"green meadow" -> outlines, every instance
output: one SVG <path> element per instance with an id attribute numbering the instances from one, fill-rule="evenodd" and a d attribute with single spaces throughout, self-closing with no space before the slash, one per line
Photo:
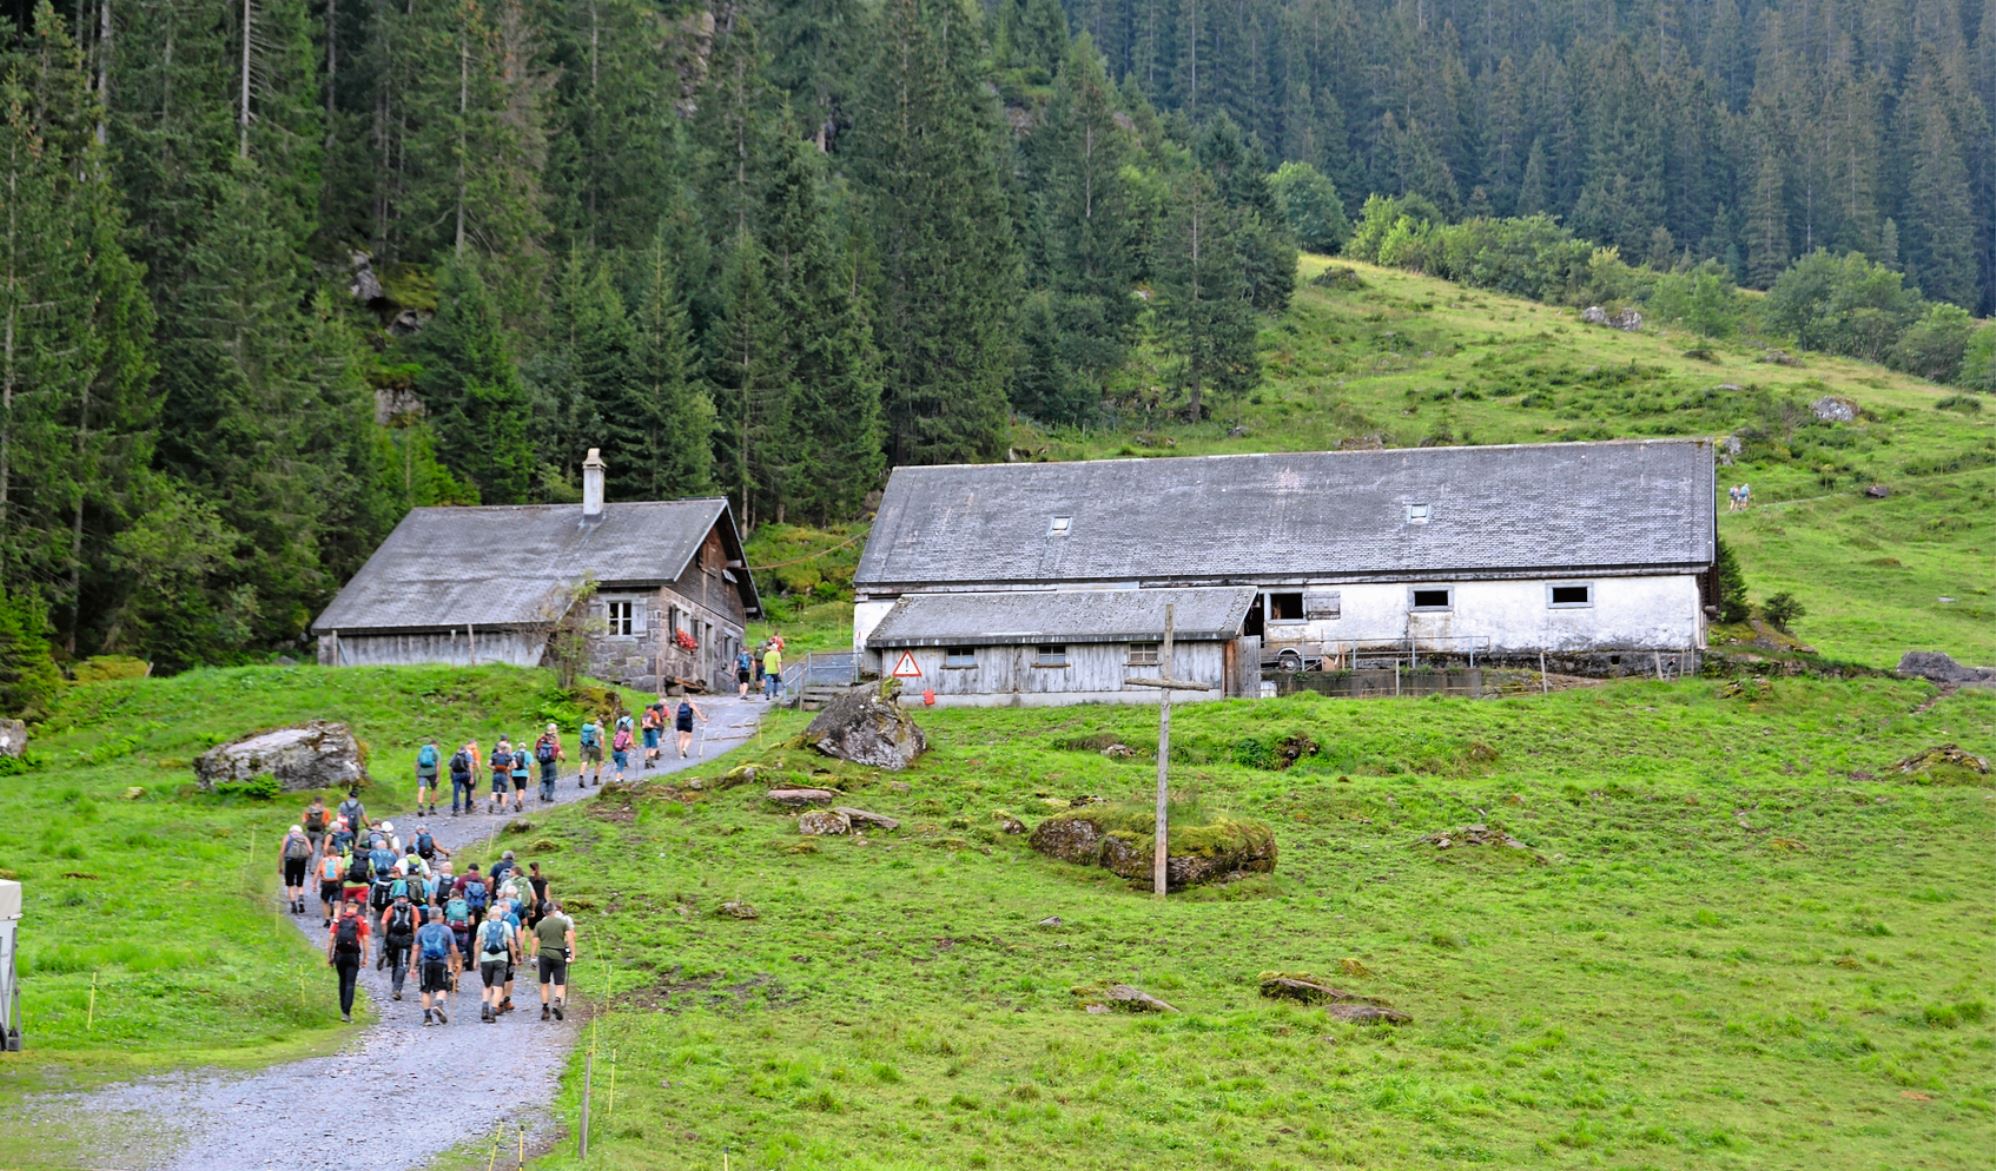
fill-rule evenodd
<path id="1" fill-rule="evenodd" d="M 1988 941 L 1996 904 L 1988 863 L 1996 789 L 1968 772 L 1902 776 L 1893 764 L 1940 741 L 1992 750 L 1996 696 L 1889 681 L 1777 680 L 1766 689 L 1642 682 L 1501 700 L 1342 701 L 1314 697 L 1188 706 L 1174 723 L 1175 784 L 1191 806 L 1265 821 L 1280 841 L 1277 872 L 1156 901 L 1106 872 L 1046 860 L 1000 826 L 1008 814 L 1031 824 L 1082 795 L 1142 801 L 1154 775 L 1155 713 L 1146 708 L 925 713 L 933 751 L 899 777 L 831 762 L 794 745 L 800 717 L 773 719 L 761 741 L 702 771 L 703 784 L 656 785 L 562 811 L 531 831 L 581 921 L 580 988 L 606 1010 L 594 1021 L 591 1167 L 755 1168 L 1512 1166 L 1983 1167 L 1996 1132 L 1996 954 Z M 753 785 L 718 788 L 742 761 L 845 791 L 849 803 L 901 818 L 899 831 L 810 840 Z M 1312 973 L 1413 1015 L 1405 1026 L 1355 1025 L 1257 994 L 1262 970 Z M 1075 992 L 1122 980 L 1180 1008 L 1171 1015 L 1088 1014 Z M 1513 835 L 1525 848 L 1428 845 L 1426 836 L 1479 822 Z M 1301 735 L 1318 749 L 1277 772 L 1271 746 Z M 581 1053 L 560 1107 L 578 1122 Z M 579 1166 L 572 1137 L 544 1165 Z M 1104 759 L 1104 741 L 1127 742 L 1136 759 Z M 721 913 L 727 900 L 755 906 L 753 921 Z"/>

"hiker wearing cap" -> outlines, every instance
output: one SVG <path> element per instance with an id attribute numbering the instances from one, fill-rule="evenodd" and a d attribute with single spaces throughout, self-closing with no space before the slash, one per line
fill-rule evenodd
<path id="1" fill-rule="evenodd" d="M 603 761 L 603 729 L 594 718 L 585 718 L 579 730 L 579 743 L 582 764 L 578 774 L 579 788 L 583 783 L 600 785 L 600 777 Z"/>
<path id="2" fill-rule="evenodd" d="M 327 963 L 336 969 L 338 977 L 338 996 L 343 1021 L 351 1023 L 358 973 L 367 950 L 369 925 L 358 901 L 349 900 L 343 906 L 339 917 L 327 936 Z"/>
<path id="3" fill-rule="evenodd" d="M 540 802 L 549 803 L 554 801 L 558 767 L 558 762 L 565 758 L 556 723 L 550 722 L 534 744 L 534 757 L 540 769 Z M 586 787 L 586 781 L 579 777 L 578 782 L 579 787 Z"/>
<path id="4" fill-rule="evenodd" d="M 304 913 L 304 884 L 313 853 L 312 844 L 301 825 L 294 823 L 281 843 L 279 853 L 279 868 L 285 890 L 288 909 L 292 914 Z"/>
<path id="5" fill-rule="evenodd" d="M 439 774 L 441 758 L 435 738 L 431 736 L 419 749 L 416 757 L 417 811 L 434 816 L 437 811 L 437 800 L 439 793 Z"/>
<path id="6" fill-rule="evenodd" d="M 765 698 L 772 703 L 780 698 L 782 689 L 781 676 L 783 661 L 780 639 L 772 638 L 763 656 L 765 691 Z"/>
<path id="7" fill-rule="evenodd" d="M 414 943 L 417 926 L 415 909 L 404 879 L 398 888 L 389 906 L 382 911 L 379 923 L 381 938 L 382 959 L 377 966 L 386 965 L 390 971 L 392 998 L 400 1002 L 407 972 L 414 962 Z"/>
<path id="8" fill-rule="evenodd" d="M 398 856 L 404 853 L 402 845 L 393 823 L 384 821 L 380 826 L 380 830 L 386 840 L 387 846 L 390 851 Z"/>
<path id="9" fill-rule="evenodd" d="M 424 1014 L 423 1025 L 448 1024 L 447 1007 L 459 958 L 456 935 L 444 917 L 443 909 L 433 896 L 424 909 L 424 922 L 416 929 L 414 946 L 418 967 L 419 991 Z"/>
<path id="10" fill-rule="evenodd" d="M 315 795 L 301 816 L 300 823 L 309 841 L 315 856 L 321 852 L 322 845 L 333 819 L 331 811 L 327 809 L 322 797 Z"/>
<path id="11" fill-rule="evenodd" d="M 550 902 L 529 937 L 537 962 L 541 1009 L 540 1020 L 547 1021 L 551 1013 L 556 1020 L 564 1018 L 566 986 L 569 966 L 574 960 L 575 934 L 573 920 L 562 912 L 558 904 Z"/>
<path id="12" fill-rule="evenodd" d="M 363 804 L 359 797 L 359 791 L 357 787 L 350 790 L 348 795 L 337 808 L 337 815 L 346 822 L 349 829 L 357 836 L 365 832 L 369 824 L 366 818 Z"/>

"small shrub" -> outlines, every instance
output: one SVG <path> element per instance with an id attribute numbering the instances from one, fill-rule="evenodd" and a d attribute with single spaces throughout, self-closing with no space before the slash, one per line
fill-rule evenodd
<path id="1" fill-rule="evenodd" d="M 275 777 L 264 775 L 241 781 L 223 781 L 214 786 L 213 793 L 224 798 L 242 798 L 258 801 L 272 801 L 282 794 L 281 786 Z"/>
<path id="2" fill-rule="evenodd" d="M 1778 629 L 1786 631 L 1791 623 L 1807 614 L 1805 607 L 1788 592 L 1782 591 L 1770 596 L 1763 602 L 1762 613 L 1766 620 Z"/>
<path id="3" fill-rule="evenodd" d="M 1954 411 L 1966 414 L 1980 413 L 1982 406 L 1981 401 L 1973 395 L 1965 394 L 1953 394 L 1938 400 L 1935 404 L 1935 409 Z"/>

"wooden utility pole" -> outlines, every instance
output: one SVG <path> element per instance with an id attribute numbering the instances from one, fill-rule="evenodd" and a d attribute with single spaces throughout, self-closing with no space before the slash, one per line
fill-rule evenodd
<path id="1" fill-rule="evenodd" d="M 1155 816 L 1153 875 L 1153 893 L 1155 898 L 1164 899 L 1167 890 L 1168 868 L 1168 770 L 1172 694 L 1174 690 L 1212 691 L 1209 685 L 1173 678 L 1172 671 L 1175 607 L 1167 602 L 1159 657 L 1160 674 L 1156 677 L 1132 677 L 1125 681 L 1130 686 L 1155 687 L 1160 690 L 1160 715 Z"/>

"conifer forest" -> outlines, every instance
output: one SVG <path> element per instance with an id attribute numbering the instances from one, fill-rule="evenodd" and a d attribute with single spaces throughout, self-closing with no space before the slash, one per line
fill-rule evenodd
<path id="1" fill-rule="evenodd" d="M 5 0 L 0 69 L 0 647 L 139 655 L 171 668 L 298 648 L 313 615 L 411 506 L 574 501 L 586 450 L 603 449 L 612 501 L 726 493 L 743 524 L 856 520 L 891 465 L 1004 459 L 1020 427 L 1083 428 L 1156 415 L 1196 421 L 1258 383 L 1262 332 L 1288 307 L 1300 251 L 1341 251 L 1551 300 L 1574 296 L 1575 280 L 1491 276 L 1479 256 L 1631 274 L 1623 295 L 1717 332 L 1750 300 L 1781 337 L 1995 390 L 1996 337 L 1974 325 L 1996 302 L 1996 0 L 502 0 Z"/>

